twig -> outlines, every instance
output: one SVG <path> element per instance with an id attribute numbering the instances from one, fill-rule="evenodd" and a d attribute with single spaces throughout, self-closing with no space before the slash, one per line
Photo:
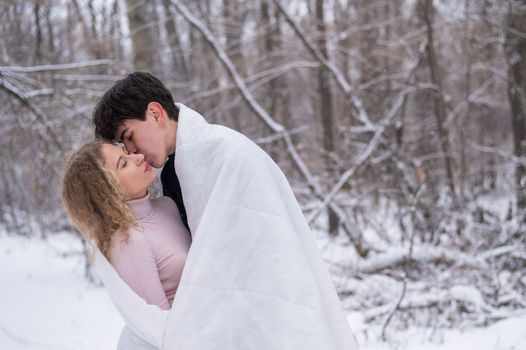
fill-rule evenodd
<path id="1" fill-rule="evenodd" d="M 409 278 L 409 274 L 407 266 L 409 262 L 412 258 L 414 243 L 414 239 L 416 230 L 413 230 L 412 234 L 411 234 L 409 250 L 406 261 L 403 265 L 404 276 L 403 281 L 402 287 L 402 291 L 399 298 L 397 303 L 392 311 L 387 318 L 382 328 L 382 334 L 381 336 L 383 341 L 386 341 L 386 334 L 387 328 L 392 319 L 394 315 L 399 309 L 402 302 L 406 294 L 407 286 L 407 281 Z M 420 196 L 423 192 L 425 188 L 425 182 L 419 189 L 413 198 L 411 202 L 411 206 L 415 207 L 414 206 Z"/>

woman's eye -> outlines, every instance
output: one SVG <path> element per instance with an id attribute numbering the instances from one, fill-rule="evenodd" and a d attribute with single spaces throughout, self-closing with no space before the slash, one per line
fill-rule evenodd
<path id="1" fill-rule="evenodd" d="M 127 163 L 127 162 L 126 160 L 123 164 L 123 168 L 126 167 Z"/>

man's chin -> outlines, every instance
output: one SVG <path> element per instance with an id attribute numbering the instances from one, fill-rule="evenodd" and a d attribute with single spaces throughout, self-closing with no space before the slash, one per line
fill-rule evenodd
<path id="1" fill-rule="evenodd" d="M 155 162 L 149 163 L 151 166 L 157 169 L 159 169 L 163 168 L 166 162 L 166 161 L 164 162 Z"/>

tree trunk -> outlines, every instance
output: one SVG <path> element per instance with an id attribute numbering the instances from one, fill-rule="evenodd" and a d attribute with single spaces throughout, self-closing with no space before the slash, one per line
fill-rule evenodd
<path id="1" fill-rule="evenodd" d="M 261 12 L 262 26 L 265 30 L 260 57 L 264 59 L 266 70 L 277 66 L 284 61 L 280 58 L 282 49 L 282 44 L 279 11 L 272 11 L 274 8 L 272 1 L 266 0 L 261 0 L 260 6 Z M 271 80 L 266 88 L 265 94 L 269 105 L 268 110 L 270 115 L 287 129 L 290 130 L 292 126 L 288 109 L 288 94 L 286 76 L 281 76 Z M 268 152 L 273 159 L 278 163 L 283 155 L 282 151 L 286 146 L 282 140 L 270 144 L 268 148 Z"/>
<path id="2" fill-rule="evenodd" d="M 102 58 L 103 54 L 101 46 L 97 36 L 96 23 L 89 24 L 86 19 L 80 6 L 78 0 L 73 0 L 72 2 L 77 13 L 78 20 L 82 27 L 82 33 L 84 36 L 90 53 L 97 59 Z M 90 15 L 91 21 L 96 21 L 96 18 L 93 6 L 91 2 L 88 2 L 88 8 Z"/>
<path id="3" fill-rule="evenodd" d="M 470 11 L 470 0 L 465 0 L 464 17 L 464 56 L 466 60 L 465 87 L 465 94 L 466 110 L 462 118 L 461 118 L 455 123 L 459 134 L 460 147 L 459 168 L 460 172 L 459 181 L 459 193 L 461 202 L 466 201 L 467 184 L 467 180 L 466 176 L 468 172 L 466 158 L 466 142 L 465 119 L 469 118 L 471 110 L 471 104 L 469 100 L 469 97 L 471 93 L 472 67 L 472 35 L 471 35 L 469 15 Z"/>
<path id="4" fill-rule="evenodd" d="M 245 72 L 241 41 L 242 30 L 245 18 L 240 13 L 240 7 L 241 5 L 239 0 L 223 0 L 223 15 L 225 24 L 224 28 L 226 39 L 225 51 L 226 51 L 234 65 L 239 72 Z M 235 130 L 241 130 L 246 124 L 240 123 L 247 120 L 242 118 L 242 111 L 241 104 L 236 104 L 230 108 L 230 121 Z M 227 101 L 235 99 L 238 93 L 234 91 L 227 93 Z"/>
<path id="5" fill-rule="evenodd" d="M 333 121 L 334 117 L 333 112 L 332 95 L 330 86 L 329 73 L 325 67 L 321 67 L 318 71 L 318 86 L 320 98 L 320 106 L 319 111 L 322 122 L 323 134 L 323 146 L 325 163 L 325 167 L 328 178 L 333 178 L 334 170 L 332 156 L 334 156 L 335 147 L 334 142 L 334 128 Z M 317 22 L 318 46 L 323 56 L 328 57 L 327 47 L 325 38 L 326 34 L 324 19 L 324 13 L 323 0 L 316 0 L 316 14 Z M 337 215 L 329 209 L 328 216 L 329 220 L 328 227 L 329 234 L 337 234 L 339 222 Z"/>
<path id="6" fill-rule="evenodd" d="M 123 37 L 121 28 L 119 18 L 121 14 L 119 0 L 114 0 L 110 16 L 110 22 L 109 33 L 110 39 L 112 43 L 110 49 L 112 54 L 116 60 L 122 60 L 124 55 L 123 50 L 122 41 L 123 43 Z"/>
<path id="7" fill-rule="evenodd" d="M 505 52 L 508 63 L 508 96 L 511 113 L 514 153 L 515 157 L 526 157 L 526 113 L 525 109 L 526 105 L 526 40 L 523 34 L 519 35 L 517 33 L 526 33 L 526 0 L 519 1 L 510 1 L 508 10 L 507 25 L 509 29 L 506 33 L 505 46 Z M 517 163 L 515 167 L 515 179 L 516 187 L 517 207 L 520 212 L 526 210 L 526 167 L 521 163 Z M 526 222 L 526 214 L 522 219 Z"/>
<path id="8" fill-rule="evenodd" d="M 434 11 L 433 0 L 420 0 L 420 4 L 423 18 L 426 28 L 428 43 L 427 42 L 426 52 L 431 80 L 432 83 L 437 86 L 439 91 L 434 94 L 434 113 L 436 121 L 440 147 L 444 157 L 448 187 L 454 200 L 456 200 L 456 196 L 453 172 L 453 167 L 449 145 L 449 135 L 448 130 L 443 126 L 446 119 L 446 104 L 443 92 L 441 76 L 439 70 L 437 58 L 434 46 L 434 35 L 432 25 L 432 15 Z"/>
<path id="9" fill-rule="evenodd" d="M 154 4 L 140 0 L 126 0 L 128 20 L 133 49 L 133 61 L 135 69 L 149 71 L 156 75 L 160 75 L 164 72 L 160 66 L 160 55 L 162 54 L 161 43 L 159 43 L 159 39 L 155 34 L 155 26 L 152 24 L 158 22 L 155 13 Z"/>
<path id="10" fill-rule="evenodd" d="M 187 63 L 184 55 L 184 51 L 179 35 L 180 30 L 177 25 L 175 18 L 175 12 L 172 5 L 170 0 L 162 0 L 162 4 L 167 17 L 170 18 L 166 21 L 165 28 L 166 26 L 167 36 L 168 42 L 166 43 L 170 46 L 172 54 L 172 59 L 173 73 L 177 74 L 179 79 L 187 81 L 191 79 L 191 77 Z"/>
<path id="11" fill-rule="evenodd" d="M 48 38 L 48 48 L 47 50 L 50 63 L 57 63 L 57 59 L 55 42 L 55 38 L 53 30 L 53 26 L 51 20 L 51 5 L 48 4 L 45 11 L 46 27 Z"/>
<path id="12" fill-rule="evenodd" d="M 339 32 L 344 33 L 344 37 L 339 44 L 342 57 L 341 58 L 342 63 L 341 64 L 343 73 L 347 81 L 351 82 L 352 58 L 351 52 L 354 42 L 350 32 L 352 22 L 351 21 L 351 3 L 350 1 L 343 4 L 339 1 L 335 1 L 333 10 L 336 15 L 337 20 L 335 26 Z M 338 111 L 338 113 L 347 117 L 349 122 L 347 126 L 355 126 L 355 121 L 354 110 L 347 104 L 343 104 L 343 111 Z"/>
<path id="13" fill-rule="evenodd" d="M 34 18 L 36 30 L 36 34 L 35 57 L 35 63 L 38 64 L 42 64 L 42 47 L 43 41 L 41 24 L 40 17 L 40 1 L 38 0 L 36 2 L 35 0 L 33 11 L 34 9 Z"/>

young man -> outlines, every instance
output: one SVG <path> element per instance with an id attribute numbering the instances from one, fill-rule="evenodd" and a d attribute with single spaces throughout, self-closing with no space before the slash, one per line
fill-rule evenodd
<path id="1" fill-rule="evenodd" d="M 283 173 L 267 154 L 242 134 L 222 126 L 209 124 L 200 114 L 181 104 L 174 105 L 171 95 L 158 79 L 146 73 L 133 73 L 115 84 L 104 96 L 95 110 L 94 119 L 97 134 L 105 139 L 122 141 L 129 152 L 141 152 L 154 167 L 163 167 L 163 189 L 172 188 L 172 195 L 184 202 L 192 241 L 180 282 L 169 315 L 148 308 L 121 286 L 107 289 L 135 334 L 156 348 L 186 350 L 236 349 L 253 350 L 301 349 L 306 350 L 354 350 L 356 346 L 330 277 L 320 255 L 313 235 Z"/>

